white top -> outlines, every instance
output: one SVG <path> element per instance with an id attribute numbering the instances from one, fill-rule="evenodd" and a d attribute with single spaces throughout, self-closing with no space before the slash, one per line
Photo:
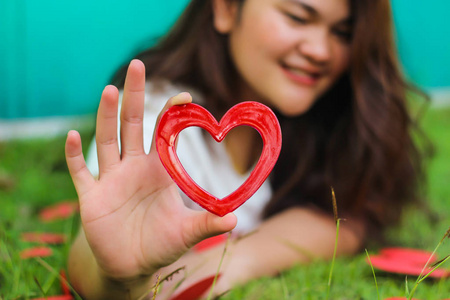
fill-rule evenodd
<path id="1" fill-rule="evenodd" d="M 203 134 L 203 129 L 196 127 L 190 127 L 183 130 L 180 134 L 178 140 L 177 153 L 181 163 L 187 172 L 197 184 L 210 193 L 219 198 L 224 198 L 240 186 L 250 174 L 239 174 L 234 168 L 223 144 L 217 142 L 207 134 Z M 195 92 L 169 84 L 165 84 L 157 89 L 150 83 L 146 83 L 146 89 L 144 115 L 144 149 L 148 154 L 157 117 L 167 100 L 183 91 L 189 91 L 197 103 L 202 100 Z M 267 179 L 255 194 L 234 212 L 238 219 L 236 230 L 242 233 L 250 232 L 260 223 L 262 210 L 271 198 L 272 190 Z M 95 140 L 91 144 L 86 160 L 88 168 L 94 176 L 98 175 L 98 164 Z M 186 206 L 198 210 L 204 210 L 191 200 L 180 190 Z M 121 91 L 120 100 L 122 95 Z"/>

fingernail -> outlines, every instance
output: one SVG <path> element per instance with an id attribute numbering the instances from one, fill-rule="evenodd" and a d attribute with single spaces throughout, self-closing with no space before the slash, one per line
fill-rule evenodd
<path id="1" fill-rule="evenodd" d="M 192 102 L 192 96 L 187 92 L 182 92 L 172 98 L 172 104 L 175 105 L 179 105 L 188 103 Z"/>

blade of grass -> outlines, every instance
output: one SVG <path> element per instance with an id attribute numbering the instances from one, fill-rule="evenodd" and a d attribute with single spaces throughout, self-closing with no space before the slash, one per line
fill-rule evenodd
<path id="1" fill-rule="evenodd" d="M 184 266 L 179 268 L 174 271 L 173 271 L 161 279 L 161 282 L 167 281 L 172 279 L 173 276 L 183 270 L 185 270 L 186 267 Z"/>
<path id="2" fill-rule="evenodd" d="M 156 275 L 157 280 L 156 283 L 153 288 L 153 295 L 152 300 L 155 300 L 161 280 L 161 279 L 160 275 Z"/>
<path id="3" fill-rule="evenodd" d="M 81 297 L 70 284 L 67 280 L 62 277 L 59 273 L 40 257 L 34 257 L 35 260 L 45 268 L 59 278 L 59 280 L 63 281 L 70 289 L 75 295 L 78 299 L 82 299 Z"/>
<path id="4" fill-rule="evenodd" d="M 224 292 L 216 296 L 215 296 L 213 300 L 218 300 L 225 296 L 226 294 L 230 292 L 230 290 L 228 290 Z"/>
<path id="5" fill-rule="evenodd" d="M 330 291 L 331 287 L 332 277 L 336 256 L 338 243 L 339 234 L 340 220 L 338 217 L 337 204 L 334 189 L 332 188 L 331 187 L 332 195 L 333 211 L 336 224 L 336 233 L 335 244 L 334 248 L 333 253 L 329 275 L 328 282 L 326 299 L 328 300 L 329 298 Z"/>
<path id="6" fill-rule="evenodd" d="M 187 278 L 186 273 L 185 273 L 183 277 L 184 278 L 182 278 L 175 284 L 171 290 L 170 295 L 173 295 L 174 292 L 175 294 L 175 292 L 182 284 L 186 279 Z M 184 270 L 184 267 L 183 268 Z"/>
<path id="7" fill-rule="evenodd" d="M 23 272 L 23 267 L 22 260 L 19 259 L 18 266 L 16 267 L 11 268 L 11 272 L 14 274 L 13 281 L 13 289 L 14 293 L 18 293 L 20 284 L 21 275 Z M 11 259 L 11 263 L 13 262 Z"/>
<path id="8" fill-rule="evenodd" d="M 280 276 L 280 282 L 282 289 L 283 293 L 283 297 L 284 299 L 288 299 L 289 298 L 289 294 L 285 279 L 285 278 L 282 273 Z"/>
<path id="9" fill-rule="evenodd" d="M 408 282 L 408 278 L 406 275 L 405 280 L 405 292 L 407 296 L 410 295 Z"/>
<path id="10" fill-rule="evenodd" d="M 441 263 L 436 264 L 433 269 L 430 270 L 426 275 L 422 277 L 418 283 L 419 283 L 419 284 L 435 271 L 435 270 L 445 263 L 447 261 L 450 259 L 450 255 L 449 255 L 444 259 L 439 262 Z"/>
<path id="11" fill-rule="evenodd" d="M 211 300 L 212 298 L 213 293 L 214 289 L 218 276 L 220 272 L 221 266 L 223 262 L 227 249 L 231 234 L 230 232 L 227 237 L 223 252 L 220 260 L 218 268 L 213 281 L 209 294 L 207 300 Z"/>
<path id="12" fill-rule="evenodd" d="M 432 265 L 431 264 L 431 268 L 433 268 L 439 265 L 445 261 L 446 260 L 447 260 L 450 255 L 447 255 L 447 256 L 437 262 Z"/>
<path id="13" fill-rule="evenodd" d="M 416 285 L 419 282 L 424 272 L 431 260 L 434 256 L 438 249 L 443 243 L 446 238 L 450 238 L 450 226 L 449 228 L 444 235 L 433 251 L 428 260 L 421 271 L 421 272 L 417 279 L 416 280 Z"/>
<path id="14" fill-rule="evenodd" d="M 339 233 L 340 219 L 338 219 L 336 225 L 336 234 L 335 245 L 333 253 L 333 257 L 331 263 L 331 264 L 328 281 L 327 292 L 326 299 L 328 300 L 331 288 L 331 285 L 333 272 L 336 256 L 338 241 Z"/>
<path id="15" fill-rule="evenodd" d="M 150 292 L 155 291 L 156 285 L 158 284 L 158 285 L 164 282 L 172 279 L 172 276 L 176 274 L 180 271 L 185 269 L 185 266 L 184 266 L 182 267 L 181 267 L 172 272 L 161 279 L 159 280 L 159 284 L 158 281 L 158 276 L 160 275 L 157 275 L 157 283 L 150 288 L 145 293 L 140 296 L 137 300 L 141 300 L 146 299 Z M 185 279 L 185 277 L 183 277 L 178 284 L 178 287 Z M 176 289 L 175 287 L 174 291 Z"/>
<path id="16" fill-rule="evenodd" d="M 11 289 L 12 293 L 18 293 L 20 280 L 20 276 L 22 265 L 21 260 L 19 260 L 19 264 L 18 266 L 14 266 L 13 259 L 8 248 L 7 241 L 7 237 L 3 238 L 2 237 L 2 242 L 0 243 L 1 249 L 0 248 L 0 253 L 2 253 L 3 261 L 5 267 L 9 269 L 10 270 L 9 272 L 5 272 L 5 274 L 12 274 L 13 278 L 13 285 Z"/>
<path id="17" fill-rule="evenodd" d="M 372 272 L 374 279 L 375 284 L 377 293 L 377 296 L 378 300 L 381 300 L 380 293 L 379 295 L 379 290 L 376 277 L 375 273 L 370 257 L 367 249 L 365 249 L 366 254 L 369 261 L 370 267 L 371 265 Z"/>
<path id="18" fill-rule="evenodd" d="M 137 299 L 138 300 L 142 300 L 146 298 L 150 292 L 153 292 L 153 296 L 152 299 L 154 300 L 155 299 L 160 285 L 164 282 L 172 279 L 173 276 L 178 273 L 182 270 L 185 270 L 185 266 L 183 266 L 170 273 L 162 278 L 158 275 L 160 274 L 156 275 L 157 280 L 154 286 L 152 287 L 146 292 Z M 184 281 L 186 277 L 184 276 L 176 285 L 171 294 L 172 294 L 175 289 Z"/>
<path id="19" fill-rule="evenodd" d="M 47 298 L 46 293 L 43 289 L 37 278 L 34 276 L 33 275 L 33 279 L 36 284 L 44 297 L 45 298 Z"/>
<path id="20" fill-rule="evenodd" d="M 186 271 L 183 273 L 183 277 L 172 287 L 170 292 L 169 295 L 173 295 L 173 294 L 181 285 L 186 279 L 187 278 L 186 267 L 187 266 L 184 266 L 177 269 L 164 277 L 161 280 L 162 283 L 166 281 L 172 280 L 172 277 L 176 274 L 180 272 L 181 270 Z M 142 300 L 146 297 L 148 293 L 146 293 L 142 295 L 138 300 Z M 154 286 L 148 291 L 150 292 L 154 287 Z"/>
<path id="21" fill-rule="evenodd" d="M 52 274 L 51 274 L 49 278 L 47 280 L 43 285 L 43 289 L 46 291 L 48 291 L 54 282 L 57 277 Z"/>
<path id="22" fill-rule="evenodd" d="M 411 293 L 408 294 L 408 300 L 411 300 L 419 284 L 432 273 L 440 266 L 447 261 L 450 257 L 450 256 L 448 256 L 444 259 L 440 261 L 437 265 L 424 276 L 423 275 L 423 274 L 429 263 L 434 256 L 440 246 L 444 243 L 445 239 L 450 238 L 450 226 L 449 228 L 444 235 L 433 251 L 428 260 L 424 266 L 414 285 L 412 291 L 411 289 Z"/>

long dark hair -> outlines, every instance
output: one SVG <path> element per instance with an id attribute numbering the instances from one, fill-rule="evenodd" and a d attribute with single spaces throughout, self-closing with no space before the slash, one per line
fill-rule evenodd
<path id="1" fill-rule="evenodd" d="M 412 139 L 411 132 L 416 126 L 406 110 L 406 93 L 415 89 L 405 81 L 399 69 L 393 40 L 391 11 L 389 0 L 350 0 L 354 25 L 352 43 L 352 56 L 349 71 L 305 114 L 295 117 L 288 117 L 278 114 L 283 134 L 283 145 L 280 157 L 271 175 L 271 182 L 274 192 L 273 198 L 265 209 L 265 217 L 269 217 L 289 207 L 297 205 L 310 205 L 331 212 L 332 208 L 330 186 L 335 188 L 340 212 L 367 220 L 367 224 L 375 230 L 398 221 L 402 205 L 417 199 L 417 187 L 422 178 L 421 156 Z M 191 87 L 200 92 L 206 100 L 204 105 L 218 118 L 233 105 L 238 102 L 237 87 L 239 77 L 229 56 L 227 36 L 219 34 L 213 27 L 212 0 L 192 0 L 174 28 L 154 47 L 136 56 L 146 64 L 148 79 L 164 79 Z M 124 68 L 116 74 L 113 83 L 122 87 L 125 73 Z"/>

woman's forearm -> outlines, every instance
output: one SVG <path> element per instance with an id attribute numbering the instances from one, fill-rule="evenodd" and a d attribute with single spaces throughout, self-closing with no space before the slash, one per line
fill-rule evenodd
<path id="1" fill-rule="evenodd" d="M 229 269 L 231 273 L 237 272 L 238 267 L 245 260 L 248 279 L 258 278 L 264 276 L 272 276 L 297 264 L 310 262 L 316 259 L 329 259 L 333 256 L 336 233 L 336 226 L 333 217 L 317 210 L 306 208 L 291 208 L 280 213 L 264 222 L 255 233 L 238 241 L 232 249 L 234 257 L 231 261 L 232 265 Z M 338 255 L 352 255 L 358 251 L 362 244 L 363 230 L 360 221 L 349 220 L 340 227 L 339 241 L 337 249 Z M 230 274 L 232 279 L 236 274 Z"/>
<path id="2" fill-rule="evenodd" d="M 99 267 L 89 246 L 82 229 L 81 230 L 72 246 L 69 256 L 68 267 L 70 282 L 74 289 L 85 299 L 140 299 L 148 299 L 148 297 L 140 297 L 144 295 L 148 295 L 151 292 L 150 275 L 143 276 L 138 278 L 121 280 L 109 278 L 102 271 Z"/>
<path id="3" fill-rule="evenodd" d="M 316 259 L 329 259 L 333 256 L 336 233 L 336 225 L 332 216 L 313 209 L 303 208 L 293 208 L 284 211 L 265 221 L 258 229 L 244 237 L 230 240 L 224 254 L 224 244 L 201 253 L 190 252 L 174 264 L 160 270 L 164 276 L 181 267 L 185 267 L 184 271 L 171 277 L 173 281 L 163 287 L 167 288 L 178 282 L 183 282 L 177 290 L 176 294 L 188 288 L 198 282 L 217 273 L 219 264 L 223 255 L 223 262 L 219 271 L 221 275 L 214 288 L 214 294 L 218 295 L 238 285 L 244 284 L 251 280 L 267 276 L 273 276 L 295 265 L 310 262 Z M 352 255 L 361 249 L 364 233 L 363 224 L 356 220 L 347 220 L 340 229 L 338 248 L 338 255 Z M 165 297 L 169 291 L 162 291 Z M 167 299 L 161 297 L 157 299 Z"/>

